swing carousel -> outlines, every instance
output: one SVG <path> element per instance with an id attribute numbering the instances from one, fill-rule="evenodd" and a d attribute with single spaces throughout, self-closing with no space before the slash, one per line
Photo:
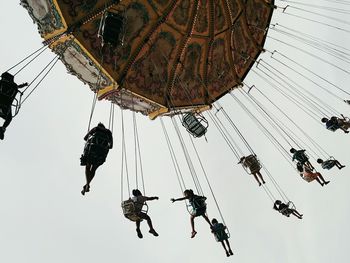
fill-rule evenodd
<path id="1" fill-rule="evenodd" d="M 337 105 L 339 101 L 350 103 L 345 99 L 350 93 L 339 84 L 331 82 L 324 76 L 285 51 L 285 46 L 303 56 L 309 56 L 324 63 L 348 77 L 350 73 L 343 65 L 350 64 L 350 51 L 342 46 L 316 36 L 293 29 L 281 23 L 272 23 L 275 13 L 304 20 L 344 32 L 350 32 L 340 24 L 344 21 L 313 11 L 327 9 L 322 5 L 311 5 L 285 0 L 276 1 L 272 0 L 225 1 L 189 0 L 170 1 L 150 0 L 103 1 L 43 0 L 37 1 L 21 0 L 21 4 L 25 7 L 36 24 L 46 46 L 53 51 L 66 67 L 68 71 L 90 87 L 96 99 L 107 100 L 121 108 L 122 172 L 121 198 L 124 216 L 132 221 L 140 222 L 139 212 L 147 214 L 149 205 L 144 202 L 138 211 L 131 199 L 123 110 L 132 110 L 135 153 L 135 169 L 136 189 L 141 188 L 145 192 L 139 137 L 135 113 L 140 113 L 153 120 L 159 117 L 181 192 L 190 188 L 185 181 L 192 179 L 195 190 L 202 197 L 206 196 L 200 181 L 206 181 L 222 220 L 226 224 L 205 170 L 205 162 L 202 161 L 193 139 L 207 134 L 209 122 L 204 116 L 208 118 L 227 144 L 238 164 L 242 164 L 247 173 L 253 175 L 272 202 L 284 203 L 284 209 L 275 209 L 287 217 L 297 208 L 266 167 L 262 149 L 252 144 L 237 112 L 242 112 L 290 165 L 296 170 L 293 156 L 289 149 L 305 152 L 307 162 L 320 158 L 338 163 L 337 167 L 344 167 L 285 110 L 293 107 L 308 117 L 309 121 L 321 124 L 321 118 L 340 118 L 333 115 L 342 116 L 349 127 L 341 127 L 346 131 L 350 127 L 350 122 L 342 114 L 343 109 Z M 171 121 L 187 165 L 190 178 L 185 178 L 185 165 L 181 166 L 165 121 Z M 236 108 L 233 114 L 218 100 L 226 96 Z M 179 121 L 192 136 L 185 140 L 178 126 Z M 340 64 L 324 59 L 320 53 L 328 54 L 335 60 L 340 60 Z M 336 13 L 350 11 L 335 7 L 327 10 Z M 279 99 L 272 100 L 271 93 L 277 94 Z M 127 189 L 129 199 L 125 198 L 123 188 Z M 266 40 L 279 45 L 265 45 Z M 241 162 L 253 157 L 253 162 Z M 339 125 L 328 130 L 339 130 Z M 318 173 L 317 168 L 312 167 L 312 172 Z M 326 102 L 324 93 L 331 100 Z M 269 181 L 266 185 L 262 175 Z M 310 16 L 301 16 L 302 11 Z M 257 172 L 263 184 L 258 181 Z M 199 173 L 203 174 L 202 178 L 197 177 Z M 339 26 L 331 22 L 336 20 Z"/>

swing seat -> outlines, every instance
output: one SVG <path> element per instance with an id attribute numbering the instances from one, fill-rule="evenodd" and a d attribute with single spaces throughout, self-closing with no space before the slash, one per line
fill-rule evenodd
<path id="1" fill-rule="evenodd" d="M 191 202 L 190 203 L 188 209 L 189 207 L 189 212 L 192 216 L 196 216 L 195 217 L 204 215 L 206 213 L 207 205 L 205 201 L 206 199 L 206 197 L 200 196 L 201 197 L 197 197 Z"/>
<path id="2" fill-rule="evenodd" d="M 214 235 L 217 242 L 221 242 L 228 239 L 229 238 L 229 234 L 228 230 L 224 225 L 220 223 L 217 227 L 213 228 L 212 226 L 212 232 Z"/>
<path id="3" fill-rule="evenodd" d="M 103 16 L 101 20 L 98 35 L 98 37 L 102 39 L 102 44 L 106 43 L 111 45 L 111 46 L 115 47 L 119 45 L 123 45 L 123 38 L 122 34 L 124 30 L 124 20 L 122 16 L 120 14 L 112 12 L 106 12 Z"/>
<path id="4" fill-rule="evenodd" d="M 200 137 L 204 135 L 207 132 L 208 124 L 207 120 L 203 117 L 198 115 L 196 116 L 192 113 L 186 113 L 183 118 L 182 120 L 182 124 L 191 135 L 195 137 Z"/>
<path id="5" fill-rule="evenodd" d="M 292 213 L 292 209 L 295 209 L 295 207 L 293 203 L 294 202 L 288 201 L 286 205 L 288 206 L 278 211 L 283 215 L 289 217 Z"/>
<path id="6" fill-rule="evenodd" d="M 105 134 L 100 132 L 96 132 L 94 135 L 89 138 L 88 139 L 86 143 L 84 148 L 84 152 L 80 159 L 80 164 L 84 167 L 87 163 L 95 165 L 102 165 L 105 161 L 107 157 L 110 147 L 110 142 L 108 138 Z"/>
<path id="7" fill-rule="evenodd" d="M 334 132 L 340 128 L 340 126 L 338 124 L 334 124 L 326 127 L 328 131 L 329 130 Z"/>
<path id="8" fill-rule="evenodd" d="M 148 206 L 146 203 L 141 206 L 138 204 L 136 204 L 130 197 L 130 199 L 123 201 L 121 206 L 122 206 L 123 213 L 126 218 L 132 221 L 140 221 L 144 220 L 140 217 L 140 213 L 144 213 L 147 214 L 148 210 Z"/>
<path id="9" fill-rule="evenodd" d="M 262 167 L 260 162 L 255 155 L 250 155 L 246 157 L 243 164 L 244 168 L 247 170 L 246 168 L 249 168 L 250 172 L 250 174 L 256 173 L 260 171 Z"/>
<path id="10" fill-rule="evenodd" d="M 322 168 L 325 169 L 329 170 L 335 166 L 335 158 L 331 156 L 332 157 L 330 157 L 325 161 L 322 163 Z"/>

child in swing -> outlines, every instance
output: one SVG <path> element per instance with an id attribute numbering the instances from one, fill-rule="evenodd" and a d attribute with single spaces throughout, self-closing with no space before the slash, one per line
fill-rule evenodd
<path id="1" fill-rule="evenodd" d="M 233 255 L 233 253 L 231 249 L 230 244 L 228 240 L 229 237 L 225 231 L 226 227 L 224 224 L 218 222 L 217 219 L 213 218 L 211 222 L 212 223 L 211 230 L 211 231 L 214 235 L 217 242 L 221 242 L 222 245 L 226 253 L 227 258 L 228 257 L 232 255 Z M 225 244 L 226 242 L 226 246 Z"/>

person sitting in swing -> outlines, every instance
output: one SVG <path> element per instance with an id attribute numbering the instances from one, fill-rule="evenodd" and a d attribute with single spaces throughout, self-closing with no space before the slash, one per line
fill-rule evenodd
<path id="1" fill-rule="evenodd" d="M 0 126 L 0 139 L 3 140 L 4 138 L 4 134 L 7 128 L 11 122 L 13 117 L 12 110 L 12 105 L 19 90 L 19 89 L 29 85 L 27 84 L 29 83 L 25 83 L 18 85 L 14 82 L 14 76 L 7 72 L 3 72 L 1 76 L 0 85 L 0 117 L 4 119 L 4 122 L 2 126 Z"/>
<path id="2" fill-rule="evenodd" d="M 297 150 L 293 148 L 291 148 L 290 151 L 293 155 L 292 157 L 292 161 L 296 161 L 295 160 L 302 165 L 304 165 L 304 164 L 310 168 L 312 170 L 314 170 L 314 168 L 312 164 L 310 163 L 309 158 L 306 154 L 306 150 L 305 149 L 301 150 Z"/>
<path id="3" fill-rule="evenodd" d="M 296 209 L 292 208 L 289 207 L 288 204 L 283 203 L 281 200 L 276 200 L 274 204 L 273 209 L 274 209 L 279 212 L 283 215 L 289 217 L 291 214 L 300 219 L 302 219 L 303 215 L 299 213 Z"/>
<path id="4" fill-rule="evenodd" d="M 322 186 L 326 185 L 331 181 L 325 181 L 325 180 L 321 174 L 322 173 L 317 172 L 313 172 L 306 164 L 302 165 L 301 163 L 297 163 L 297 168 L 300 173 L 300 175 L 305 181 L 310 182 L 314 180 L 315 180 Z"/>
<path id="5" fill-rule="evenodd" d="M 251 174 L 253 174 L 254 178 L 258 183 L 261 187 L 262 183 L 265 184 L 265 182 L 260 172 L 261 168 L 261 165 L 259 161 L 256 156 L 256 155 L 251 154 L 251 155 L 244 157 L 246 156 L 241 157 L 239 163 L 241 163 L 244 167 L 249 169 Z M 261 182 L 259 181 L 261 180 Z M 260 177 L 260 180 L 259 179 Z"/>
<path id="6" fill-rule="evenodd" d="M 160 198 L 158 197 L 151 197 L 143 196 L 140 190 L 136 189 L 132 190 L 133 197 L 131 198 L 135 205 L 136 216 L 140 219 L 135 220 L 136 224 L 136 229 L 138 238 L 143 238 L 142 232 L 141 232 L 140 228 L 141 220 L 144 219 L 146 220 L 149 227 L 149 233 L 153 234 L 155 236 L 159 236 L 158 234 L 153 227 L 151 218 L 146 213 L 142 212 L 142 208 L 146 201 L 157 200 Z"/>
<path id="7" fill-rule="evenodd" d="M 96 172 L 97 168 L 105 162 L 107 156 L 109 151 L 113 146 L 113 141 L 112 132 L 108 129 L 100 122 L 97 126 L 92 129 L 85 135 L 84 139 L 86 142 L 84 149 L 84 153 L 82 155 L 80 159 L 81 161 L 81 165 L 86 167 L 85 169 L 86 183 L 83 187 L 83 189 L 81 192 L 83 196 L 85 193 L 90 191 L 90 183 L 94 177 Z"/>
<path id="8" fill-rule="evenodd" d="M 211 228 L 211 232 L 214 234 L 216 241 L 221 243 L 226 253 L 227 258 L 228 257 L 231 255 L 233 255 L 233 253 L 231 249 L 229 241 L 229 237 L 225 231 L 226 227 L 224 224 L 218 222 L 217 219 L 213 218 L 211 222 L 212 224 Z M 226 242 L 226 246 L 225 244 Z M 226 247 L 227 245 L 227 249 Z"/>
<path id="9" fill-rule="evenodd" d="M 194 220 L 195 217 L 202 216 L 208 223 L 211 227 L 211 223 L 209 219 L 206 214 L 206 202 L 205 204 L 206 197 L 204 196 L 199 196 L 194 194 L 192 189 L 186 189 L 184 192 L 184 197 L 178 198 L 171 198 L 172 203 L 173 202 L 177 201 L 188 200 L 190 205 L 192 208 L 190 219 L 192 231 L 191 235 L 191 239 L 195 237 L 197 233 L 195 229 Z"/>
<path id="10" fill-rule="evenodd" d="M 344 131 L 344 133 L 349 133 L 348 129 L 350 128 L 350 122 L 345 116 L 341 114 L 342 118 L 339 118 L 335 116 L 333 116 L 329 119 L 324 117 L 324 118 L 321 119 L 322 123 L 324 123 L 326 124 L 326 128 L 332 131 L 336 131 L 336 130 L 340 129 Z"/>
<path id="11" fill-rule="evenodd" d="M 324 170 L 325 169 L 329 170 L 335 166 L 340 170 L 341 169 L 345 167 L 345 165 L 343 165 L 337 160 L 333 158 L 327 159 L 329 160 L 323 161 L 323 160 L 319 158 L 318 160 L 317 158 L 317 163 L 321 164 L 321 166 Z"/>

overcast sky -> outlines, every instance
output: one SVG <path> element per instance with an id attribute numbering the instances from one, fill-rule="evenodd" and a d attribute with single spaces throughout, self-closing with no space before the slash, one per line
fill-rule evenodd
<path id="1" fill-rule="evenodd" d="M 347 262 L 350 231 L 349 179 L 350 159 L 348 152 L 350 137 L 340 131 L 333 133 L 328 131 L 299 108 L 284 99 L 256 74 L 251 72 L 245 82 L 249 85 L 255 85 L 273 100 L 330 154 L 348 166 L 342 170 L 320 171 L 332 182 L 325 187 L 303 181 L 292 167 L 230 96 L 225 96 L 220 102 L 283 190 L 304 216 L 303 220 L 284 217 L 272 209 L 272 202 L 261 187 L 245 172 L 212 123 L 207 134 L 207 143 L 203 137 L 195 141 L 211 185 L 231 234 L 230 241 L 235 255 L 227 259 L 220 244 L 216 243 L 206 222 L 201 218 L 196 218 L 197 237 L 191 239 L 190 221 L 184 203 L 179 202 L 172 204 L 169 198 L 182 196 L 159 120 L 152 121 L 137 113 L 137 120 L 147 196 L 160 196 L 158 201 L 149 201 L 149 214 L 160 237 L 149 235 L 146 223 L 142 222 L 143 240 L 137 238 L 134 224 L 123 217 L 121 206 L 121 114 L 119 108 L 115 109 L 114 147 L 103 166 L 99 168 L 91 187 L 91 192 L 84 196 L 79 193 L 85 182 L 84 168 L 78 164 L 84 145 L 83 137 L 87 130 L 93 95 L 89 88 L 73 76 L 69 75 L 59 61 L 51 73 L 23 105 L 21 110 L 6 132 L 4 141 L 0 141 L 0 198 L 1 202 L 0 217 L 0 261 L 10 263 L 76 263 L 139 261 L 156 263 L 175 262 L 249 262 Z M 42 41 L 27 11 L 19 5 L 18 1 L 2 1 L 0 21 L 1 30 L 0 71 L 4 71 L 40 46 Z M 350 92 L 349 85 L 350 76 L 343 71 L 349 69 L 349 64 L 335 59 L 319 51 L 314 52 L 325 60 L 338 65 L 338 69 L 268 37 L 266 47 L 270 52 L 275 49 L 309 67 L 328 80 Z M 276 11 L 272 21 L 347 47 L 349 42 L 349 33 L 329 26 L 312 23 Z M 288 76 L 345 115 L 350 116 L 350 106 L 334 98 L 297 74 L 285 71 Z M 187 187 L 194 188 L 175 133 L 169 118 L 163 118 L 178 156 Z M 126 110 L 124 117 L 126 124 L 126 139 L 130 177 L 134 178 L 135 167 L 133 154 L 132 115 Z M 16 83 L 29 82 L 54 55 L 48 51 L 45 56 L 16 76 Z M 219 214 L 192 150 L 191 155 L 204 191 L 208 198 L 208 215 L 220 219 Z M 109 103 L 98 101 L 91 125 L 95 125 L 100 121 L 108 123 Z M 337 23 L 297 10 L 299 15 L 349 30 L 347 24 Z M 350 11 L 350 6 L 335 4 L 331 1 L 308 1 L 306 2 Z M 325 15 L 350 20 L 348 15 L 323 10 Z M 278 197 L 272 182 L 264 175 L 269 189 Z M 238 92 L 233 92 L 253 111 L 248 101 Z M 271 30 L 268 36 L 284 39 L 278 33 Z M 180 127 L 188 146 L 192 146 L 184 129 Z M 268 128 L 278 138 L 288 151 L 289 147 L 272 129 Z M 262 57 L 265 61 L 272 61 L 267 51 Z M 244 152 L 248 153 L 242 141 L 236 140 Z M 130 187 L 135 189 L 135 180 L 131 178 Z M 298 45 L 297 41 L 285 39 L 288 43 Z M 252 95 L 262 100 L 258 93 L 253 90 Z M 272 106 L 265 102 L 267 107 L 276 114 Z M 302 50 L 307 50 L 305 43 L 301 43 Z M 328 90 L 332 85 L 322 82 Z M 312 145 L 305 137 L 306 147 Z M 345 97 L 332 87 L 340 97 Z M 276 1 L 281 6 L 283 1 Z"/>

